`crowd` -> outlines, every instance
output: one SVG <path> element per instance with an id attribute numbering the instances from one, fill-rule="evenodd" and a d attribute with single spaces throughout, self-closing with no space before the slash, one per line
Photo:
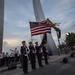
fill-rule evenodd
<path id="1" fill-rule="evenodd" d="M 0 54 L 0 67 L 4 66 L 8 66 L 8 65 L 11 61 L 15 61 L 16 63 L 19 62 L 20 58 L 20 54 L 18 50 L 17 49 L 16 47 L 15 50 L 11 50 L 10 48 L 11 53 L 9 54 L 7 51 L 6 53 L 4 52 Z"/>
<path id="2" fill-rule="evenodd" d="M 28 63 L 30 60 L 32 70 L 35 70 L 36 68 L 36 60 L 37 58 L 39 67 L 43 67 L 42 60 L 42 55 L 44 57 L 45 63 L 45 64 L 49 64 L 48 61 L 48 51 L 46 47 L 48 46 L 46 46 L 47 42 L 43 43 L 45 44 L 38 45 L 38 42 L 35 42 L 35 47 L 32 42 L 29 42 L 29 46 L 27 46 L 26 41 L 22 41 L 22 45 L 20 49 L 20 54 L 19 52 L 16 47 L 15 50 L 11 50 L 10 48 L 11 52 L 9 56 L 9 53 L 5 53 L 7 54 L 3 53 L 1 54 L 0 57 L 0 66 L 4 66 L 5 65 L 9 67 L 10 67 L 10 64 L 13 63 L 14 63 L 16 68 L 17 62 L 20 62 L 21 64 L 20 68 L 23 68 L 23 72 L 26 73 L 28 73 Z"/>

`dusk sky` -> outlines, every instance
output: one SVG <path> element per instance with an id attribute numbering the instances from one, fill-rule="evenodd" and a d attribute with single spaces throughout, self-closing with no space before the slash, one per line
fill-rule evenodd
<path id="1" fill-rule="evenodd" d="M 31 35 L 30 32 L 29 21 L 36 21 L 35 18 L 33 7 L 33 3 L 32 0 L 5 0 L 4 13 L 4 34 L 3 47 L 3 51 L 7 51 L 6 52 L 10 50 L 8 49 L 14 49 L 16 47 L 19 49 L 21 45 L 21 41 L 25 40 L 26 42 L 27 40 L 27 44 L 31 39 Z M 62 33 L 60 41 L 63 42 L 64 42 L 65 38 L 65 34 L 68 32 L 75 32 L 75 0 L 40 0 L 41 2 L 42 7 L 45 17 L 45 18 L 49 18 L 53 23 L 59 23 L 59 22 L 61 23 L 59 27 L 61 29 L 61 33 Z M 58 44 L 56 33 L 54 29 L 52 29 L 51 33 L 56 44 L 57 46 Z M 35 41 L 39 41 L 40 43 L 40 39 L 39 36 L 35 36 L 37 37 L 33 37 L 34 42 Z"/>

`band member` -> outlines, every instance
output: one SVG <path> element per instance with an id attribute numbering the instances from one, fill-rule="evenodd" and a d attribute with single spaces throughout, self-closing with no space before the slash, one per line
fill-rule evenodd
<path id="1" fill-rule="evenodd" d="M 24 73 L 28 73 L 28 49 L 26 45 L 26 43 L 27 42 L 23 41 L 22 42 L 23 47 L 22 45 L 20 50 L 21 52 L 22 59 L 23 63 L 22 61 L 23 66 L 22 64 L 23 70 Z"/>
<path id="2" fill-rule="evenodd" d="M 6 56 L 6 64 L 8 67 L 10 56 L 9 58 L 9 53 L 7 51 Z"/>
<path id="3" fill-rule="evenodd" d="M 3 57 L 1 53 L 0 55 L 0 67 L 4 66 L 3 63 Z"/>
<path id="4" fill-rule="evenodd" d="M 15 62 L 15 55 L 13 49 L 12 52 L 10 54 L 10 60 L 11 62 Z"/>
<path id="5" fill-rule="evenodd" d="M 48 61 L 47 56 L 48 58 L 48 52 L 46 46 L 47 48 L 46 44 L 48 43 L 46 43 L 42 45 L 42 48 L 45 61 L 45 64 L 49 64 Z"/>
<path id="6" fill-rule="evenodd" d="M 32 43 L 33 42 L 29 42 L 30 55 L 30 58 L 31 66 L 33 70 L 36 69 L 36 65 L 35 54 L 35 49 Z"/>
<path id="7" fill-rule="evenodd" d="M 3 67 L 5 65 L 6 61 L 6 57 L 5 52 L 2 53 L 3 59 L 2 58 L 3 62 Z"/>
<path id="8" fill-rule="evenodd" d="M 17 49 L 16 47 L 14 51 L 15 59 L 16 63 L 17 63 L 18 57 L 17 53 Z"/>
<path id="9" fill-rule="evenodd" d="M 12 50 L 11 56 L 14 56 L 14 60 L 17 65 L 17 56 L 18 58 L 17 53 L 17 48 L 15 48 L 15 50 L 10 49 L 11 52 Z"/>
<path id="10" fill-rule="evenodd" d="M 17 52 L 17 62 L 21 61 L 20 60 L 20 54 L 18 50 Z"/>
<path id="11" fill-rule="evenodd" d="M 42 62 L 42 51 L 40 46 L 38 46 L 38 42 L 35 42 L 36 46 L 35 44 L 36 53 L 38 60 L 39 67 L 43 67 Z"/>

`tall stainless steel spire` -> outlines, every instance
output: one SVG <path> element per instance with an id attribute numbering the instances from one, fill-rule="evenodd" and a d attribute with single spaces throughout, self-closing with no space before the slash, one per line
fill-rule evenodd
<path id="1" fill-rule="evenodd" d="M 41 0 L 33 0 L 33 5 L 35 17 L 37 22 L 45 20 L 45 18 L 42 8 L 40 1 Z M 53 55 L 54 54 L 57 52 L 57 48 L 55 44 L 51 34 L 47 33 L 47 37 L 48 49 L 52 51 Z"/>
<path id="2" fill-rule="evenodd" d="M 2 52 L 2 48 L 3 40 L 3 32 L 4 20 L 4 0 L 0 0 L 0 54 Z"/>

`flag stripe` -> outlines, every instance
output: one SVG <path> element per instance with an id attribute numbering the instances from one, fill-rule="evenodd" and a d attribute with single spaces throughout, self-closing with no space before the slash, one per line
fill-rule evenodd
<path id="1" fill-rule="evenodd" d="M 47 31 L 52 32 L 49 30 L 44 30 L 46 31 L 41 30 L 40 32 L 39 31 L 35 33 L 35 32 L 32 32 L 33 35 L 34 33 L 36 34 L 41 32 L 49 32 Z"/>
<path id="2" fill-rule="evenodd" d="M 36 28 L 38 29 L 42 27 L 47 27 L 45 26 L 37 26 L 39 27 L 32 28 L 30 29 L 32 30 L 36 30 Z"/>
<path id="3" fill-rule="evenodd" d="M 34 30 L 42 28 L 50 27 L 51 28 L 50 26 L 37 26 L 39 27 L 31 28 L 31 30 Z"/>
<path id="4" fill-rule="evenodd" d="M 31 31 L 33 31 L 45 29 L 51 30 L 51 28 L 49 27 L 38 27 L 40 28 L 31 29 Z"/>
<path id="5" fill-rule="evenodd" d="M 39 22 L 39 26 L 45 25 L 43 26 L 49 26 L 49 23 L 45 22 L 41 22 L 40 24 Z"/>
<path id="6" fill-rule="evenodd" d="M 40 31 L 42 32 L 32 33 L 31 36 L 42 34 L 49 33 L 52 33 L 49 31 Z"/>
<path id="7" fill-rule="evenodd" d="M 35 30 L 31 30 L 31 32 L 37 32 L 43 30 L 43 31 L 46 30 L 51 30 L 50 27 L 44 27 L 46 28 L 41 28 L 37 29 L 37 27 Z"/>
<path id="8" fill-rule="evenodd" d="M 42 32 L 50 32 L 51 33 L 49 30 L 45 30 L 45 31 L 33 32 L 30 34 L 35 34 L 39 33 L 40 34 Z"/>

